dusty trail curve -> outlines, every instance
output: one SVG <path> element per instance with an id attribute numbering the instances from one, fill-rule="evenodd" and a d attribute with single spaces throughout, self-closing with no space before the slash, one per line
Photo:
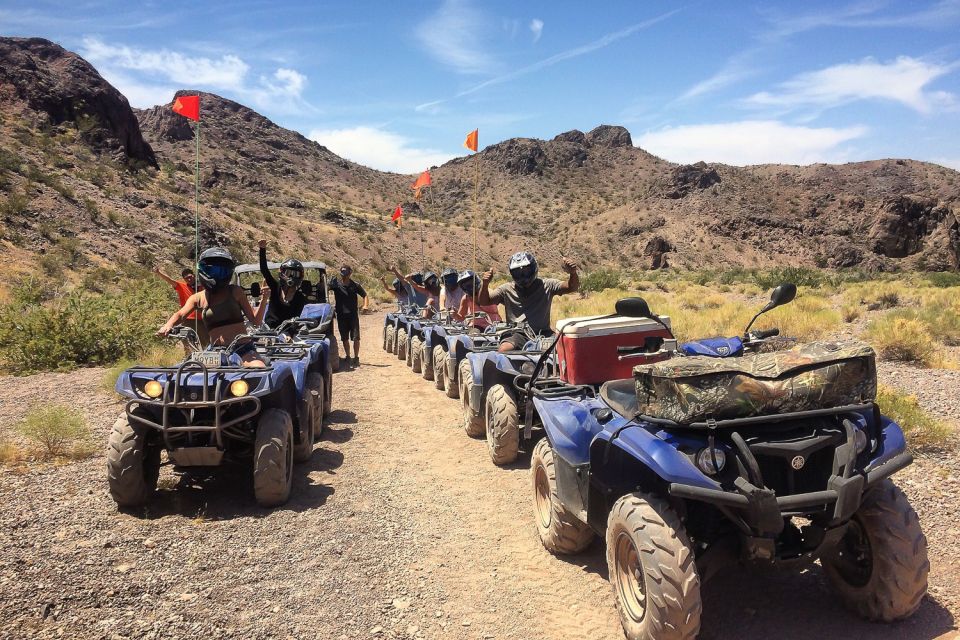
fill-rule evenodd
<path id="1" fill-rule="evenodd" d="M 275 511 L 257 508 L 248 478 L 242 471 L 179 487 L 167 468 L 161 476 L 162 489 L 145 516 L 118 514 L 105 489 L 102 454 L 80 463 L 0 476 L 0 638 L 45 637 L 105 638 L 234 637 L 257 638 L 622 639 L 599 539 L 583 554 L 560 560 L 542 549 L 533 522 L 528 452 L 504 470 L 490 464 L 484 441 L 467 438 L 460 426 L 459 406 L 380 347 L 381 314 L 363 318 L 365 348 L 360 368 L 335 375 L 335 413 L 310 462 L 298 468 L 291 502 Z M 702 638 L 860 638 L 900 640 L 955 637 L 959 565 L 948 532 L 953 524 L 930 532 L 933 594 L 911 621 L 889 626 L 866 624 L 843 610 L 830 594 L 819 566 L 798 575 L 758 576 L 740 570 L 706 586 Z M 73 393 L 82 398 L 101 442 L 121 407 L 96 385 L 96 374 L 78 372 Z M 906 481 L 939 472 L 932 463 L 921 463 Z M 0 410 L 13 404 L 11 385 L 0 385 Z M 917 500 L 922 522 L 937 508 L 923 497 Z"/>

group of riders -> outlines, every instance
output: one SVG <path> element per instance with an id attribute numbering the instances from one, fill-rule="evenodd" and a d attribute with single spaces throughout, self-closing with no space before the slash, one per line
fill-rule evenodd
<path id="1" fill-rule="evenodd" d="M 503 305 L 508 323 L 526 323 L 537 335 L 551 335 L 550 314 L 553 297 L 579 290 L 579 278 L 576 264 L 564 258 L 561 266 L 568 276 L 567 281 L 539 277 L 537 260 L 530 252 L 519 252 L 510 257 L 508 265 L 511 280 L 490 291 L 493 269 L 488 270 L 480 276 L 470 270 L 445 269 L 438 275 L 431 271 L 403 274 L 395 267 L 390 268 L 395 277 L 389 284 L 383 276 L 380 281 L 400 306 L 417 305 L 426 319 L 443 312 L 450 318 L 482 328 L 501 321 L 498 305 Z M 218 247 L 208 249 L 199 255 L 196 274 L 187 268 L 181 272 L 182 280 L 175 280 L 156 269 L 156 273 L 174 287 L 182 305 L 158 331 L 158 335 L 165 336 L 177 325 L 183 324 L 196 329 L 202 344 L 226 345 L 247 332 L 247 324 L 276 328 L 289 319 L 299 317 L 308 301 L 300 286 L 304 279 L 304 265 L 297 259 L 287 259 L 281 262 L 277 278 L 270 270 L 266 254 L 266 240 L 259 241 L 259 264 L 263 282 L 259 303 L 254 307 L 243 288 L 233 282 L 237 262 L 226 249 Z M 328 288 L 335 298 L 334 311 L 347 365 L 359 366 L 360 327 L 359 315 L 369 309 L 369 297 L 361 284 L 352 278 L 352 266 L 345 264 L 339 268 L 339 277 L 329 281 Z M 265 366 L 252 342 L 243 342 L 235 352 L 246 366 Z M 503 333 L 499 351 L 519 350 L 527 339 L 524 332 Z"/>

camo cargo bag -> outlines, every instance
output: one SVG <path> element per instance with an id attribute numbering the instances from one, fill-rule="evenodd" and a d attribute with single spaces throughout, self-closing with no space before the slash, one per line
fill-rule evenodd
<path id="1" fill-rule="evenodd" d="M 869 345 L 855 341 L 818 341 L 799 345 L 787 350 L 769 353 L 754 353 L 739 357 L 719 358 L 704 356 L 677 357 L 662 362 L 636 366 L 634 370 L 639 412 L 644 415 L 671 420 L 680 424 L 778 414 L 873 402 L 876 396 L 876 376 L 875 353 Z"/>

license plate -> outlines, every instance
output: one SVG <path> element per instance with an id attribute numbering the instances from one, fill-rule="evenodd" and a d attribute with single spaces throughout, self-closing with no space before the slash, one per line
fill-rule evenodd
<path id="1" fill-rule="evenodd" d="M 197 352 L 193 352 L 192 357 L 193 360 L 198 362 L 209 368 L 221 367 L 221 356 L 220 352 L 212 351 L 199 351 Z"/>

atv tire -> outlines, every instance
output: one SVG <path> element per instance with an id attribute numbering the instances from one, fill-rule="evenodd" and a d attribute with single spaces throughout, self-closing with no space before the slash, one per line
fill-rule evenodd
<path id="1" fill-rule="evenodd" d="M 156 489 L 159 476 L 161 447 L 157 444 L 148 442 L 151 428 L 135 422 L 131 424 L 129 417 L 125 414 L 118 418 L 113 426 L 109 437 L 107 455 L 107 466 L 109 490 L 112 498 L 120 508 L 129 508 L 142 506 L 151 498 Z"/>
<path id="2" fill-rule="evenodd" d="M 843 538 L 835 548 L 821 557 L 821 562 L 831 586 L 848 609 L 871 621 L 890 622 L 908 617 L 918 609 L 926 592 L 929 569 L 926 538 L 920 526 L 918 516 L 901 490 L 891 480 L 886 479 L 865 494 L 863 502 L 854 515 Z"/>
<path id="3" fill-rule="evenodd" d="M 678 515 L 664 500 L 642 493 L 630 493 L 617 500 L 609 514 L 606 535 L 606 555 L 609 577 L 616 599 L 616 604 L 625 636 L 631 640 L 693 640 L 699 631 L 702 606 L 699 578 L 690 542 Z"/>
<path id="4" fill-rule="evenodd" d="M 324 419 L 328 413 L 327 409 L 328 397 L 326 389 L 326 380 L 324 375 L 317 373 L 308 374 L 307 383 L 307 392 L 316 391 L 317 395 L 314 399 L 314 425 L 313 429 L 314 435 L 314 441 L 320 439 L 324 428 Z"/>
<path id="5" fill-rule="evenodd" d="M 338 341 L 332 330 L 328 338 L 330 346 L 329 355 L 332 371 L 338 371 L 340 366 L 340 359 Z"/>
<path id="6" fill-rule="evenodd" d="M 435 389 L 444 390 L 447 383 L 445 366 L 446 360 L 446 353 L 440 345 L 433 347 L 433 367 L 434 373 L 433 377 Z"/>
<path id="7" fill-rule="evenodd" d="M 272 408 L 264 410 L 257 425 L 253 464 L 254 494 L 259 505 L 263 507 L 272 507 L 282 505 L 289 499 L 292 483 L 293 459 L 293 430 L 291 416 L 284 410 Z"/>
<path id="8" fill-rule="evenodd" d="M 487 393 L 484 412 L 486 436 L 490 457 L 494 464 L 500 466 L 512 463 L 517 458 L 519 451 L 519 435 L 518 412 L 517 404 L 511 391 L 501 384 L 496 384 L 491 387 Z"/>
<path id="9" fill-rule="evenodd" d="M 406 351 L 407 347 L 407 341 L 408 335 L 406 329 L 400 328 L 397 332 L 396 345 L 397 343 L 396 354 L 398 359 L 405 361 L 407 355 Z"/>
<path id="10" fill-rule="evenodd" d="M 387 340 L 388 332 L 388 325 L 384 324 L 382 332 L 383 348 L 386 352 L 388 349 L 388 344 Z"/>
<path id="11" fill-rule="evenodd" d="M 445 353 L 443 359 L 445 378 L 445 393 L 448 398 L 455 399 L 459 398 L 459 389 L 457 373 L 455 366 L 455 353 Z"/>
<path id="12" fill-rule="evenodd" d="M 470 405 L 470 387 L 472 386 L 473 378 L 471 366 L 468 359 L 464 359 L 459 363 L 458 381 L 459 393 L 463 416 L 464 429 L 468 436 L 475 438 L 483 437 L 485 434 L 485 421 L 483 415 L 478 416 L 474 414 Z"/>
<path id="13" fill-rule="evenodd" d="M 411 339 L 408 362 L 411 368 L 414 373 L 421 373 L 422 365 L 423 361 L 422 357 L 423 341 L 419 336 L 415 336 Z"/>
<path id="14" fill-rule="evenodd" d="M 322 418 L 325 419 L 329 417 L 333 410 L 332 397 L 332 372 L 329 372 L 324 375 L 324 386 L 325 396 L 322 413 Z M 322 430 L 322 423 L 321 421 L 321 432 Z M 318 437 L 320 434 L 318 431 Z"/>
<path id="15" fill-rule="evenodd" d="M 391 325 L 385 326 L 385 350 L 389 353 L 395 353 L 395 349 L 396 333 L 395 328 Z"/>
<path id="16" fill-rule="evenodd" d="M 429 351 L 425 341 L 421 348 L 421 374 L 424 380 L 433 381 L 435 377 L 434 367 L 432 360 L 427 358 L 428 352 L 431 356 L 433 352 L 432 348 Z"/>
<path id="17" fill-rule="evenodd" d="M 544 438 L 534 447 L 531 463 L 531 477 L 534 496 L 534 515 L 541 542 L 548 551 L 555 554 L 575 554 L 587 548 L 594 539 L 594 533 L 590 526 L 578 519 L 566 509 L 559 499 L 553 450 L 548 440 Z"/>
<path id="18" fill-rule="evenodd" d="M 307 401 L 307 406 L 306 415 L 302 419 L 298 418 L 296 428 L 298 432 L 294 440 L 293 459 L 294 463 L 300 463 L 307 462 L 312 456 L 315 437 L 315 417 L 317 408 L 315 402 L 311 401 Z"/>

